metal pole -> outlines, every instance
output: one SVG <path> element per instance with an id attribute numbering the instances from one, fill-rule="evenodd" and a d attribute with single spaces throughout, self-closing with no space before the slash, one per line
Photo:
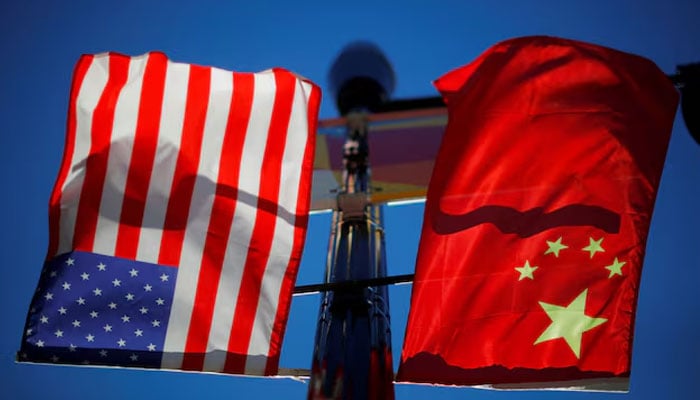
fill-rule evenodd
<path id="1" fill-rule="evenodd" d="M 387 277 L 381 207 L 370 203 L 371 186 L 368 159 L 367 121 L 365 113 L 349 113 L 347 117 L 348 125 L 343 157 L 345 166 L 343 185 L 337 197 L 337 205 L 333 215 L 324 283 L 333 288 L 322 294 L 312 365 L 311 378 L 308 395 L 308 399 L 394 399 L 388 293 L 387 285 L 369 286 L 356 283 L 376 280 Z M 343 284 L 353 281 L 353 285 Z"/>

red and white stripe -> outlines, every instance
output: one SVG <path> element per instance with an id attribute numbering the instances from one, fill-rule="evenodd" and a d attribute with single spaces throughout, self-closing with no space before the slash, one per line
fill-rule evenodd
<path id="1" fill-rule="evenodd" d="M 164 347 L 163 368 L 247 374 L 275 374 L 294 283 L 304 241 L 309 202 L 316 122 L 321 93 L 316 86 L 280 68 L 255 74 L 230 72 L 219 69 L 171 62 L 161 52 L 132 57 L 112 53 L 82 57 L 76 67 L 70 101 L 65 154 L 50 203 L 49 258 L 75 249 L 180 268 Z"/>

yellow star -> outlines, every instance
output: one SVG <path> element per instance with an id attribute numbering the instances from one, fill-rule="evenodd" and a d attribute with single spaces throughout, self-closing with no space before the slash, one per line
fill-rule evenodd
<path id="1" fill-rule="evenodd" d="M 522 267 L 517 267 L 513 269 L 517 270 L 520 274 L 518 281 L 519 279 L 519 281 L 525 278 L 530 278 L 528 279 L 534 280 L 533 272 L 538 268 L 537 266 L 531 267 L 529 263 L 529 260 L 526 260 L 525 265 Z"/>
<path id="2" fill-rule="evenodd" d="M 558 258 L 560 250 L 569 248 L 565 245 L 561 243 L 562 239 L 561 235 L 557 240 L 553 242 L 551 241 L 546 241 L 547 244 L 549 248 L 545 252 L 544 254 L 554 254 L 554 256 Z"/>
<path id="3" fill-rule="evenodd" d="M 593 238 L 589 237 L 589 245 L 583 248 L 582 250 L 590 252 L 590 258 L 594 258 L 593 257 L 596 252 L 602 252 L 606 251 L 602 248 L 601 244 L 603 240 L 603 238 L 597 239 L 599 240 L 594 240 Z"/>
<path id="4" fill-rule="evenodd" d="M 608 321 L 604 318 L 595 318 L 585 315 L 585 306 L 587 294 L 587 288 L 566 307 L 545 303 L 541 301 L 539 303 L 546 313 L 552 322 L 538 338 L 534 343 L 534 345 L 547 341 L 556 339 L 563 338 L 574 353 L 577 358 L 580 358 L 581 342 L 583 333 Z"/>
<path id="5" fill-rule="evenodd" d="M 610 278 L 615 275 L 619 275 L 622 276 L 622 270 L 621 272 L 622 267 L 627 263 L 625 262 L 619 262 L 617 256 L 614 260 L 613 264 L 604 267 L 610 271 L 609 278 Z"/>

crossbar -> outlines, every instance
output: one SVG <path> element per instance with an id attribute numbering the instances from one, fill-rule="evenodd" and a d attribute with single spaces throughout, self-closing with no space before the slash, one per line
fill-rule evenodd
<path id="1" fill-rule="evenodd" d="M 411 282 L 414 280 L 414 274 L 406 274 L 402 275 L 383 277 L 370 279 L 352 280 L 337 282 L 332 282 L 317 284 L 304 285 L 296 286 L 293 292 L 295 295 L 317 293 L 329 291 L 353 289 L 376 286 L 380 286 Z"/>

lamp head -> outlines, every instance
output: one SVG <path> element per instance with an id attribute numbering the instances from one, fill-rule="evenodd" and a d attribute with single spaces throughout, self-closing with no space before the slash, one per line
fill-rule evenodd
<path id="1" fill-rule="evenodd" d="M 371 42 L 359 41 L 347 45 L 340 53 L 333 63 L 329 73 L 329 82 L 331 91 L 335 96 L 337 108 L 342 116 L 353 110 L 361 110 L 374 111 L 382 104 L 388 101 L 395 85 L 395 76 L 392 66 L 386 57 L 378 47 Z"/>

